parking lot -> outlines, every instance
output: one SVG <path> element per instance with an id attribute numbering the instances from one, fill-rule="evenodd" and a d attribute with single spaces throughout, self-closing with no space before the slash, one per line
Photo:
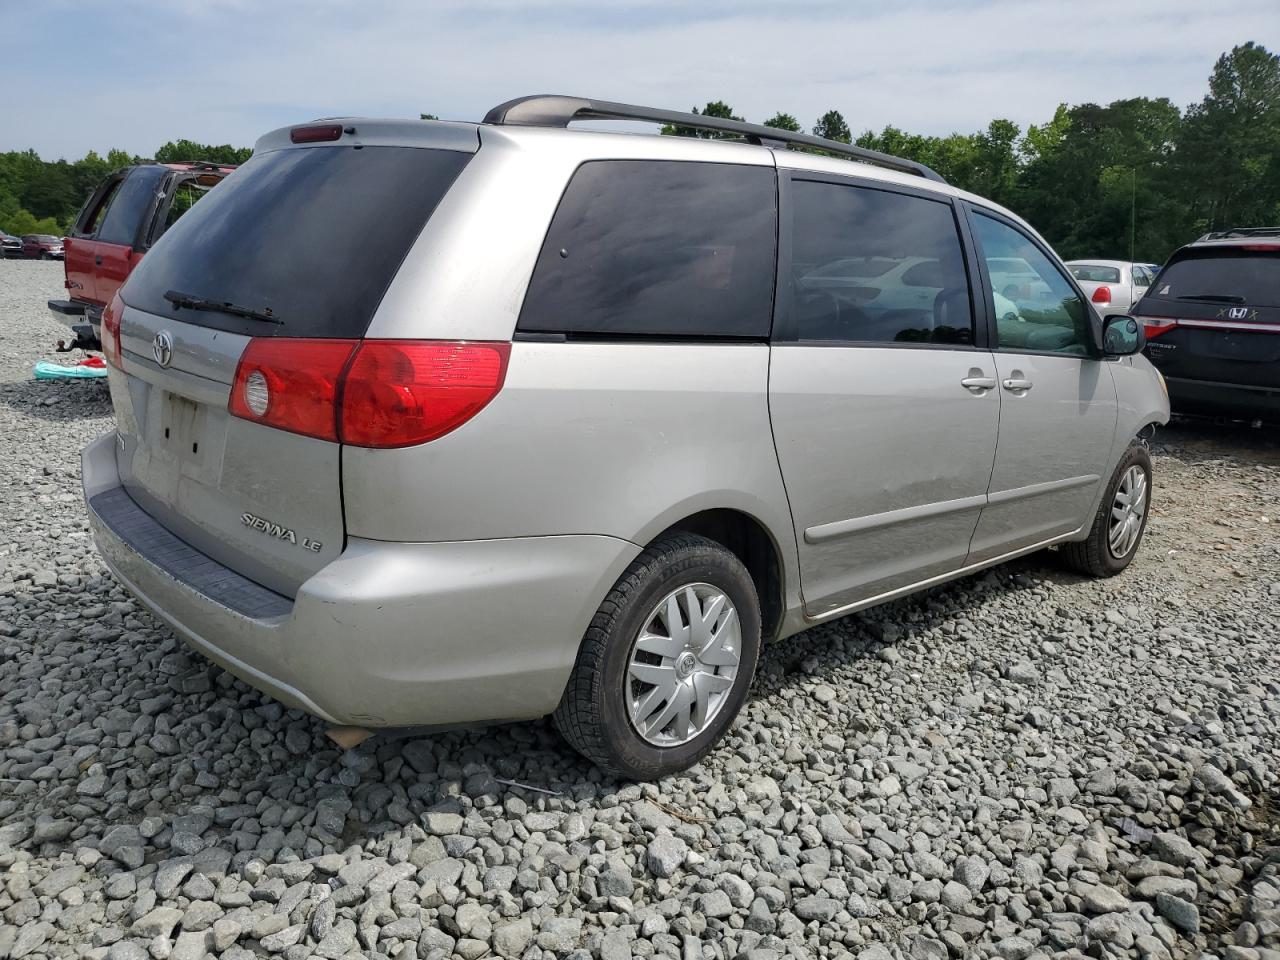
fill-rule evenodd
<path id="1" fill-rule="evenodd" d="M 765 650 L 751 702 L 724 743 L 688 774 L 641 786 L 606 781 L 541 722 L 420 736 L 380 735 L 345 753 L 326 740 L 322 723 L 257 693 L 191 652 L 120 589 L 92 549 L 79 490 L 79 449 L 112 426 L 105 382 L 34 382 L 30 369 L 64 333 L 44 305 L 62 292 L 62 263 L 0 262 L 0 853 L 0 957 L 449 957 L 801 957 L 926 958 L 999 956 L 1280 957 L 1280 432 L 1177 422 L 1154 439 L 1155 489 L 1150 527 L 1135 565 L 1115 580 L 1091 581 L 1066 572 L 1046 553 L 821 627 Z"/>

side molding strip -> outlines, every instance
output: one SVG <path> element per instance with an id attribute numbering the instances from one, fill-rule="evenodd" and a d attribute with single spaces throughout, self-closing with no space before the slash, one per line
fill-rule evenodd
<path id="1" fill-rule="evenodd" d="M 816 544 L 852 534 L 881 528 L 901 523 L 979 509 L 987 504 L 987 498 L 984 494 L 950 501 L 946 501 L 899 509 L 876 514 L 818 525 L 805 530 L 804 539 L 808 544 Z"/>
<path id="2" fill-rule="evenodd" d="M 1101 479 L 1099 475 L 1087 475 L 1030 485 L 989 494 L 986 501 L 991 504 L 1001 504 L 1030 498 L 1042 495 L 1095 484 Z"/>

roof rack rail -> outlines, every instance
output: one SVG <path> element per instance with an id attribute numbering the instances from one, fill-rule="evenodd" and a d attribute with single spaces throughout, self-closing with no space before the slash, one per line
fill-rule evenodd
<path id="1" fill-rule="evenodd" d="M 1263 237 L 1273 237 L 1280 236 L 1280 225 L 1271 227 L 1239 228 L 1230 228 L 1225 230 L 1209 232 L 1200 237 L 1197 242 L 1236 238 Z"/>
<path id="2" fill-rule="evenodd" d="M 937 172 L 920 163 L 843 142 L 766 126 L 702 115 L 598 100 L 556 95 L 534 95 L 511 100 L 494 107 L 484 117 L 484 123 L 498 125 L 565 127 L 571 122 L 585 120 L 629 120 L 658 123 L 737 134 L 751 144 L 777 147 L 796 146 L 809 147 L 942 183 L 947 183 Z"/>

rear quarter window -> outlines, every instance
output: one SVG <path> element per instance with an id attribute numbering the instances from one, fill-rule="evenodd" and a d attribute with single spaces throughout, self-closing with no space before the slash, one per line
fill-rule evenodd
<path id="1" fill-rule="evenodd" d="M 114 192 L 96 233 L 96 239 L 101 242 L 128 246 L 132 246 L 138 238 L 140 227 L 148 220 L 161 183 L 168 171 L 164 168 L 143 166 L 134 169 Z"/>
<path id="2" fill-rule="evenodd" d="M 113 175 L 106 184 L 95 190 L 77 217 L 76 224 L 71 235 L 77 237 L 92 237 L 100 227 L 111 200 L 125 178 L 119 175 Z"/>
<path id="3" fill-rule="evenodd" d="M 620 160 L 585 162 L 575 173 L 554 216 L 536 265 L 517 328 L 521 331 L 586 336 L 767 339 L 771 322 L 776 238 L 776 176 L 772 167 L 697 162 Z"/>

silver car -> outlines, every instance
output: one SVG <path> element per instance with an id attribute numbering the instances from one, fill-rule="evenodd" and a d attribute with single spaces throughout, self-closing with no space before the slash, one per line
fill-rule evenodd
<path id="1" fill-rule="evenodd" d="M 1066 264 L 1083 291 L 1099 311 L 1110 314 L 1128 313 L 1136 302 L 1144 295 L 1154 279 L 1154 274 L 1146 264 L 1112 260 L 1072 260 Z"/>
<path id="2" fill-rule="evenodd" d="M 261 138 L 251 159 L 165 234 L 106 311 L 102 329 L 117 427 L 83 452 L 84 487 L 95 541 L 119 580 L 193 646 L 246 682 L 332 723 L 366 728 L 465 724 L 553 716 L 569 743 L 610 773 L 647 780 L 689 766 L 710 750 L 744 704 L 763 643 L 1048 546 L 1092 576 L 1117 574 L 1134 558 L 1149 513 L 1151 465 L 1141 434 L 1169 416 L 1161 379 L 1141 355 L 1142 329 L 1127 316 L 1101 321 L 1051 248 L 1020 219 L 909 161 L 769 127 L 581 99 L 537 96 L 497 106 L 481 124 L 344 119 L 281 129 Z M 572 119 L 637 119 L 736 133 L 740 142 L 564 129 Z M 1022 261 L 1043 294 L 998 311 L 989 262 Z"/>

